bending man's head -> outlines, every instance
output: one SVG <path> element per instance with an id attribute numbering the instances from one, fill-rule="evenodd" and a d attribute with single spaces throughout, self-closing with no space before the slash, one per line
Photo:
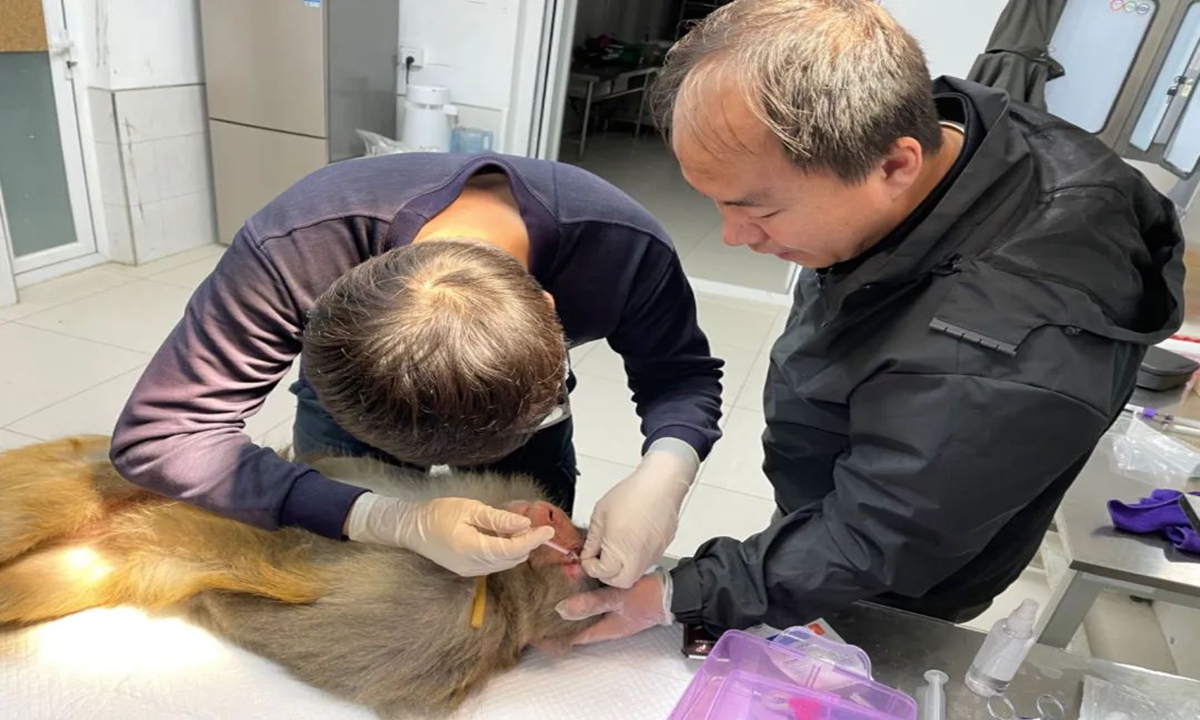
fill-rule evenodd
<path id="1" fill-rule="evenodd" d="M 925 159 L 942 149 L 942 137 L 925 60 L 919 45 L 883 8 L 870 0 L 738 0 L 711 13 L 672 48 L 655 87 L 655 103 L 660 122 L 670 126 L 672 143 L 688 182 L 716 202 L 724 221 L 724 242 L 821 268 L 854 256 L 895 227 L 906 214 Z"/>
<path id="2" fill-rule="evenodd" d="M 305 373 L 320 401 L 342 427 L 357 438 L 401 460 L 417 464 L 473 465 L 496 460 L 523 445 L 558 403 L 563 386 L 566 350 L 561 324 L 546 294 L 516 259 L 498 248 L 473 240 L 441 240 L 410 245 L 368 260 L 339 278 L 315 303 L 304 335 Z"/>

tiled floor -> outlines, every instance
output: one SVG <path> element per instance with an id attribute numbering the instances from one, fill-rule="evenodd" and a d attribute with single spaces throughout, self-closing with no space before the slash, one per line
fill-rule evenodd
<path id="1" fill-rule="evenodd" d="M 577 145 L 565 142 L 559 156 L 563 161 L 577 164 L 616 185 L 651 210 L 671 236 L 689 276 L 775 293 L 786 293 L 790 267 L 773 257 L 757 255 L 742 248 L 729 248 L 722 243 L 720 217 L 712 202 L 696 193 L 684 180 L 669 148 L 658 133 L 646 132 L 636 138 L 628 131 L 589 134 L 586 156 L 582 162 L 575 161 Z"/>
<path id="2" fill-rule="evenodd" d="M 175 324 L 191 291 L 213 268 L 222 249 L 213 245 L 135 268 L 108 264 L 24 290 L 21 303 L 0 311 L 0 449 L 77 433 L 110 433 L 123 403 L 155 349 Z M 701 542 L 716 536 L 745 537 L 764 528 L 774 508 L 771 488 L 762 474 L 761 434 L 764 427 L 761 396 L 770 345 L 783 329 L 786 308 L 702 294 L 698 298 L 700 321 L 718 357 L 725 359 L 723 438 L 706 462 L 685 506 L 677 538 L 668 551 L 672 556 L 689 556 Z M 631 472 L 639 457 L 641 436 L 619 357 L 601 342 L 573 349 L 573 363 L 579 382 L 572 399 L 581 476 L 576 507 L 576 521 L 585 524 L 595 503 L 608 488 Z M 289 444 L 294 403 L 286 388 L 290 378 L 278 386 L 260 412 L 248 421 L 247 432 L 260 444 L 280 447 Z M 1033 567 L 996 602 L 994 611 L 970 624 L 983 629 L 1026 596 L 1045 602 L 1049 594 L 1043 571 Z"/>

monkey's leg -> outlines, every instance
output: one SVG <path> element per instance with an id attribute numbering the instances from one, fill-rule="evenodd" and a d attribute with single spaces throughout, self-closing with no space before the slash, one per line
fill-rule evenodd
<path id="1" fill-rule="evenodd" d="M 225 567 L 166 554 L 153 548 L 146 548 L 135 553 L 94 543 L 74 543 L 33 551 L 0 567 L 0 624 L 38 622 L 97 607 L 127 604 L 147 609 L 171 607 L 203 591 L 216 590 L 259 595 L 290 603 L 312 602 L 322 594 L 323 586 L 311 569 L 298 563 L 283 567 L 268 567 L 253 559 L 235 558 Z"/>
<path id="2" fill-rule="evenodd" d="M 105 604 L 106 599 L 110 596 L 118 561 L 110 555 L 84 543 L 33 551 L 0 567 L 0 624 L 16 622 L 34 622 L 58 617 Z"/>
<path id="3" fill-rule="evenodd" d="M 84 436 L 15 449 L 0 454 L 0 562 L 17 556 L 47 541 L 77 533 L 106 515 L 108 507 L 146 493 L 119 477 L 107 459 L 109 440 L 102 436 Z"/>

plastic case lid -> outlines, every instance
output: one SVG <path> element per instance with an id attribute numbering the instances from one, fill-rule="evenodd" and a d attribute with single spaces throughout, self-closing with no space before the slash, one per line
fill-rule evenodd
<path id="1" fill-rule="evenodd" d="M 871 680 L 869 672 L 869 660 L 859 648 L 816 637 L 802 628 L 790 628 L 772 642 L 741 631 L 730 631 L 723 635 L 699 670 L 670 717 L 677 720 L 916 720 L 917 704 L 908 695 Z"/>

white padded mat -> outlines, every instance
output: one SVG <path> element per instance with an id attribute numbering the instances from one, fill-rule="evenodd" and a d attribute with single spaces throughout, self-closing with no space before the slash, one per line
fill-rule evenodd
<path id="1" fill-rule="evenodd" d="M 0 718 L 31 720 L 162 720 L 172 718 L 215 720 L 372 720 L 372 711 L 339 700 L 291 678 L 282 668 L 233 646 L 199 628 L 171 616 L 152 617 L 132 608 L 96 609 L 35 627 L 0 632 Z M 682 694 L 699 664 L 680 655 L 680 628 L 672 627 L 649 631 L 629 639 L 583 648 L 557 659 L 531 651 L 516 669 L 496 679 L 480 695 L 468 701 L 454 719 L 532 720 L 540 718 L 584 717 L 598 719 L 666 718 Z"/>

